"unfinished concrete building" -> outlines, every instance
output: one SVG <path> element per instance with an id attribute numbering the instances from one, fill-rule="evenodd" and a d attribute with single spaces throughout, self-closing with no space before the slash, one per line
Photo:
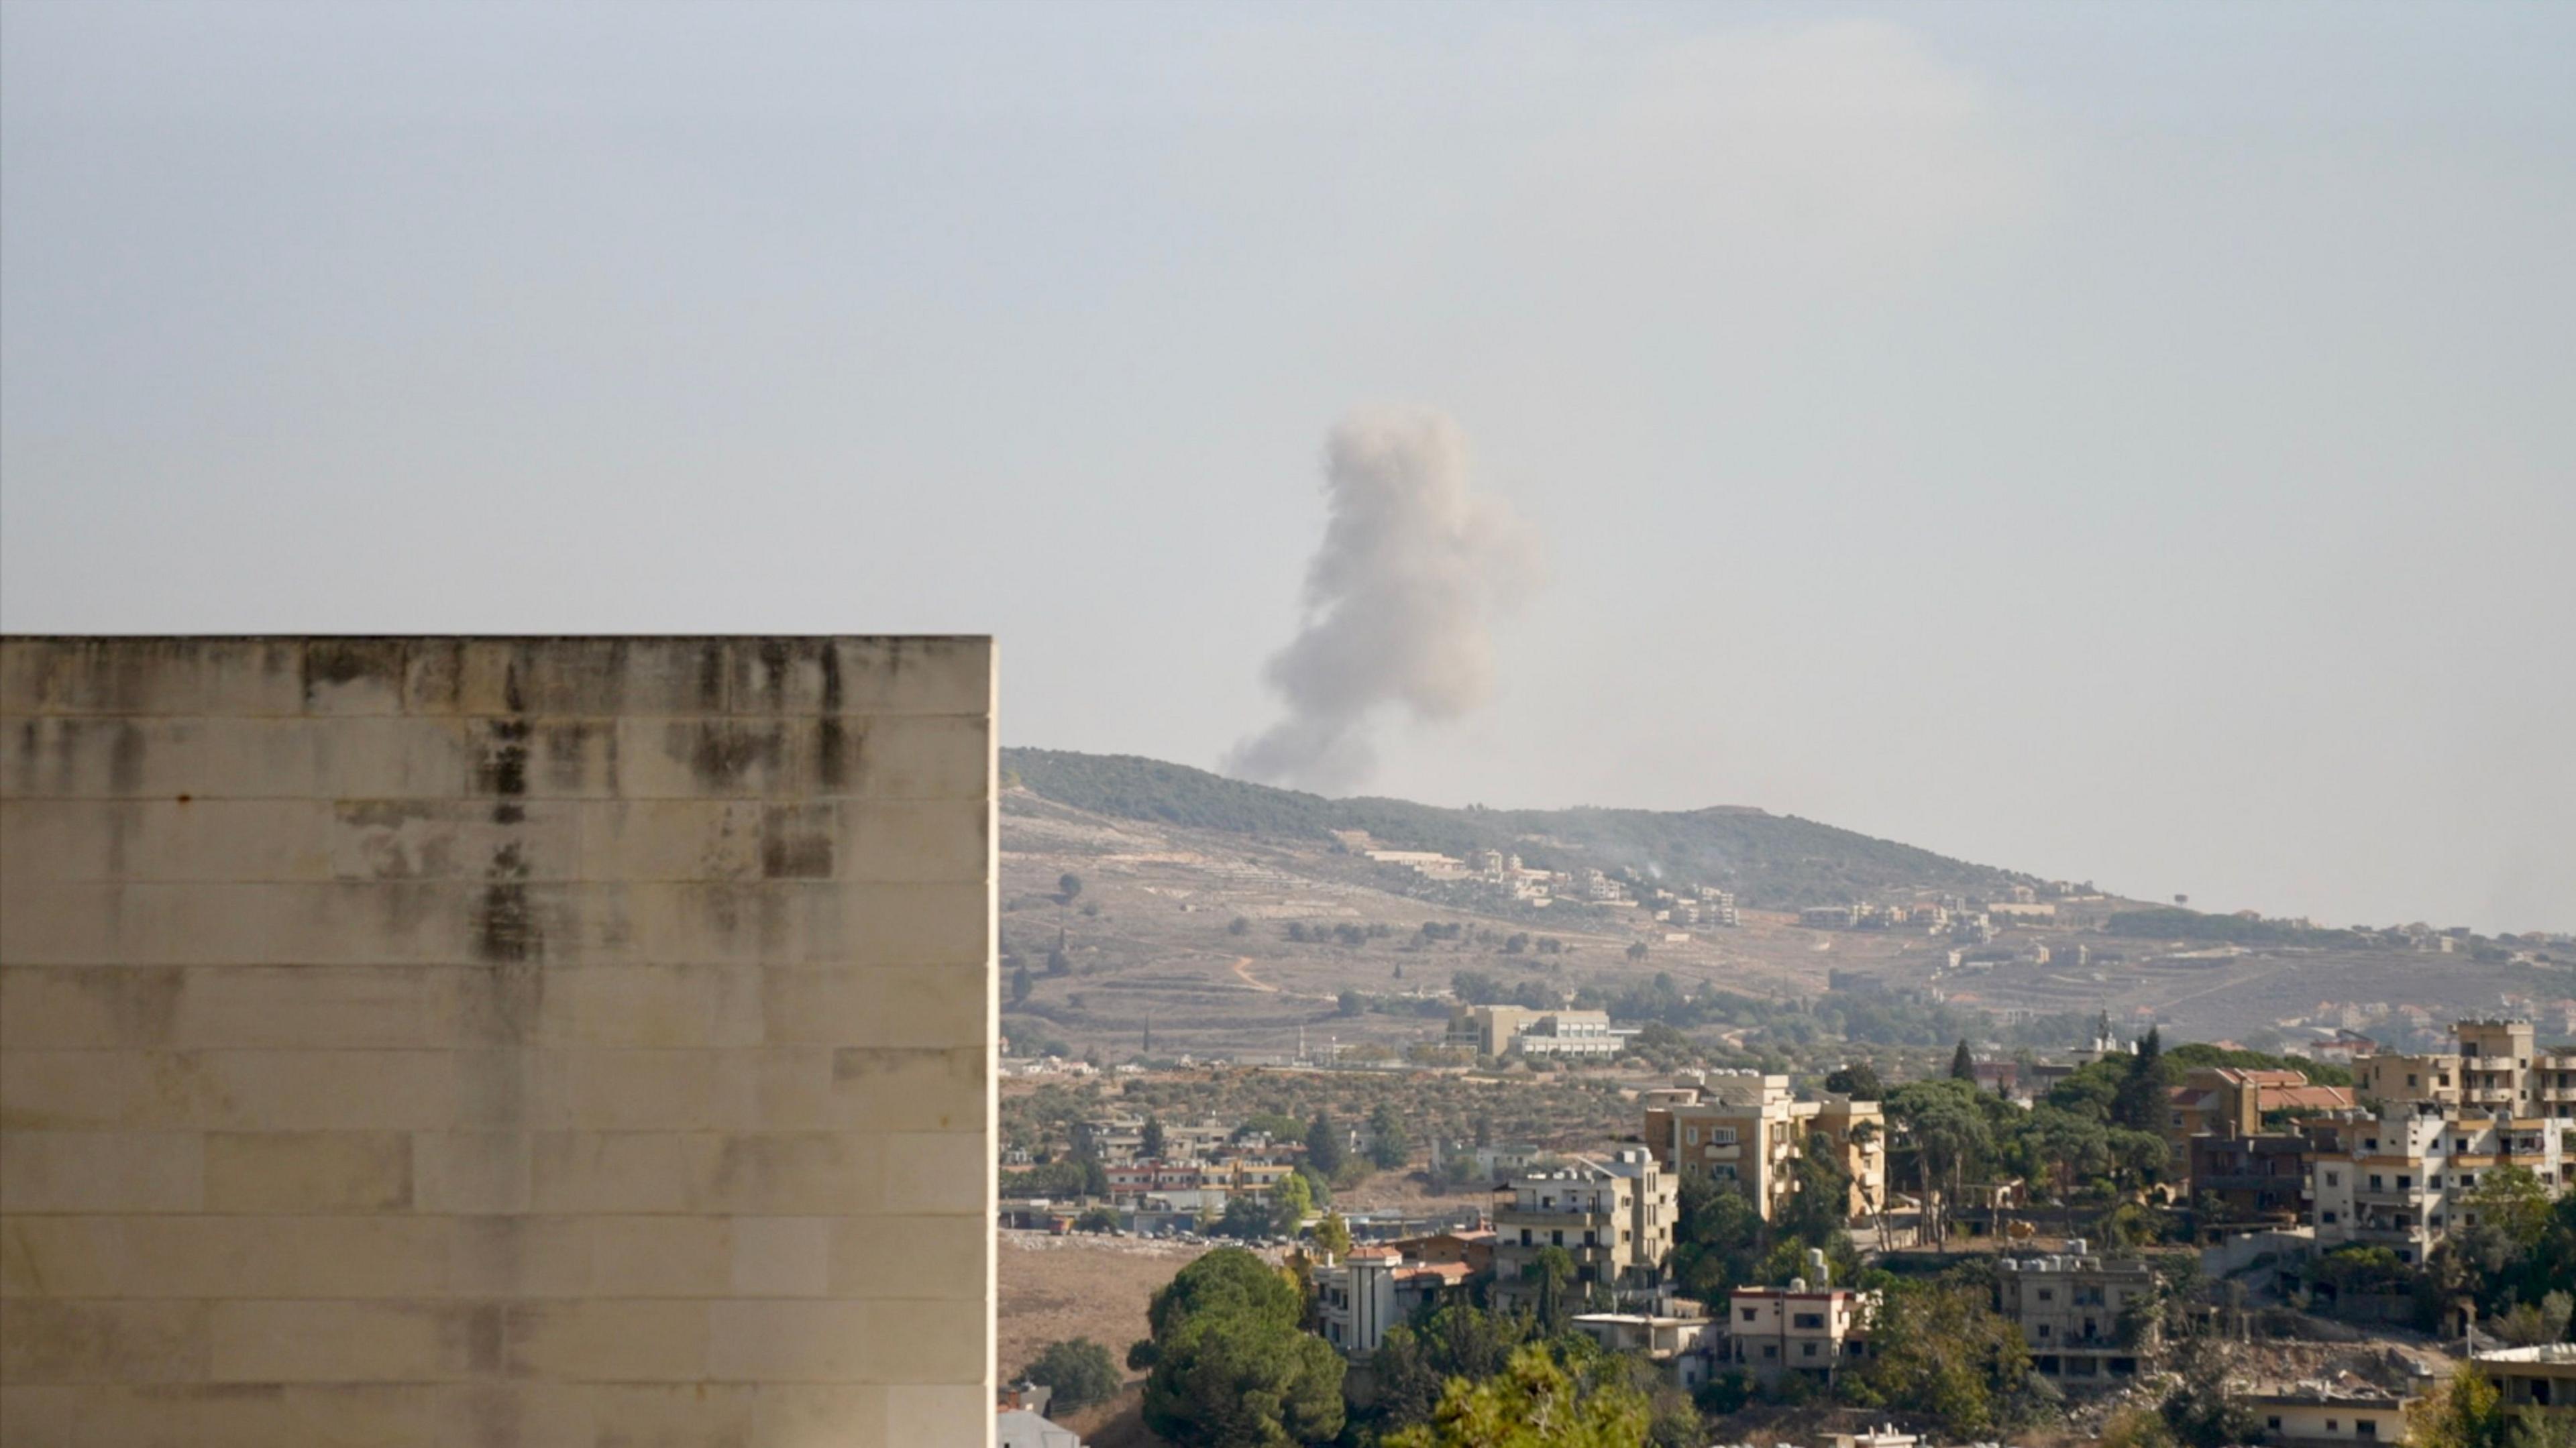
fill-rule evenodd
<path id="1" fill-rule="evenodd" d="M 0 1435 L 14 1448 L 76 1443 L 542 1445 L 656 1441 L 774 1445 L 984 1443 L 992 1423 L 993 675 L 990 642 L 977 638 L 9 639 L 0 644 Z"/>

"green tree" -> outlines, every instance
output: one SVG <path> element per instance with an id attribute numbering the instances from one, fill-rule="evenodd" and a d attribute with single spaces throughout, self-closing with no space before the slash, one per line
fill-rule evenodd
<path id="1" fill-rule="evenodd" d="M 1354 1017 L 1364 1014 L 1367 1008 L 1367 997 L 1355 988 L 1347 988 L 1340 992 L 1337 1001 L 1337 1014 L 1344 1017 Z"/>
<path id="2" fill-rule="evenodd" d="M 1282 1178 L 1274 1191 L 1272 1220 L 1280 1234 L 1292 1236 L 1301 1229 L 1305 1218 L 1314 1208 L 1312 1188 L 1302 1174 L 1291 1172 Z"/>
<path id="3" fill-rule="evenodd" d="M 1219 1248 L 1191 1261 L 1151 1297 L 1148 1309 L 1149 1337 L 1130 1349 L 1129 1367 L 1153 1367 L 1158 1355 L 1156 1349 L 1193 1316 L 1204 1314 L 1246 1314 L 1296 1325 L 1303 1315 L 1303 1296 L 1288 1277 L 1243 1248 Z"/>
<path id="4" fill-rule="evenodd" d="M 1159 1161 L 1164 1157 L 1167 1143 L 1165 1130 L 1157 1115 L 1148 1115 L 1140 1135 L 1139 1154 L 1143 1159 Z"/>
<path id="5" fill-rule="evenodd" d="M 1974 1083 L 1976 1079 L 1974 1056 L 1966 1039 L 1962 1037 L 1958 1042 L 1951 1061 L 1948 1073 L 1949 1078 Z"/>
<path id="6" fill-rule="evenodd" d="M 1886 1288 L 1870 1330 L 1877 1354 L 1853 1383 L 1854 1395 L 1870 1406 L 1899 1405 L 1935 1414 L 1953 1436 L 1981 1438 L 2003 1424 L 2029 1389 L 2032 1369 L 2021 1331 L 1988 1308 L 1984 1289 L 1952 1281 L 1901 1281 Z"/>
<path id="7" fill-rule="evenodd" d="M 1012 1003 L 1017 1004 L 1025 1002 L 1033 992 L 1034 982 L 1032 974 L 1024 963 L 1017 966 L 1012 972 L 1010 990 Z"/>
<path id="8" fill-rule="evenodd" d="M 2161 1132 L 2170 1113 L 2170 1090 L 2179 1080 L 2179 1067 L 2162 1056 L 2159 1029 L 2152 1026 L 2129 1061 L 2111 1104 L 2111 1120 L 2114 1125 L 2138 1132 Z"/>
<path id="9" fill-rule="evenodd" d="M 1049 1409 L 1078 1410 L 1113 1396 L 1121 1385 L 1122 1375 L 1108 1348 L 1086 1336 L 1050 1343 L 1022 1372 L 1025 1380 L 1054 1389 Z"/>
<path id="10" fill-rule="evenodd" d="M 1409 1158 L 1409 1141 L 1400 1116 L 1391 1102 L 1381 1102 L 1371 1112 L 1368 1125 L 1370 1143 L 1367 1154 L 1373 1164 L 1383 1170 L 1395 1170 L 1404 1166 Z"/>
<path id="11" fill-rule="evenodd" d="M 1230 936 L 1239 937 L 1246 935 L 1251 927 L 1248 917 L 1238 915 L 1229 922 L 1227 932 Z"/>
<path id="12" fill-rule="evenodd" d="M 1825 1078 L 1824 1086 L 1827 1091 L 1849 1096 L 1857 1100 L 1881 1100 L 1887 1092 L 1873 1066 L 1867 1062 L 1853 1062 L 1840 1067 Z"/>
<path id="13" fill-rule="evenodd" d="M 1287 1322 L 1256 1314 L 1220 1311 L 1192 1315 L 1162 1343 L 1144 1390 L 1143 1417 L 1149 1429 L 1183 1448 L 1277 1448 L 1330 1441 L 1340 1433 L 1345 1418 L 1341 1386 L 1345 1363 L 1323 1340 Z"/>
<path id="14" fill-rule="evenodd" d="M 1392 1430 L 1430 1421 L 1447 1383 L 1455 1378 L 1477 1383 L 1501 1374 L 1514 1351 L 1527 1341 L 1533 1324 L 1528 1315 L 1491 1312 L 1461 1303 L 1438 1308 L 1416 1322 L 1391 1328 L 1371 1365 L 1379 1389 L 1371 1414 L 1383 1429 Z"/>
<path id="15" fill-rule="evenodd" d="M 1387 1448 L 1634 1448 L 1646 1440 L 1650 1407 L 1643 1396 L 1624 1384 L 1597 1385 L 1587 1392 L 1541 1348 L 1532 1345 L 1516 1351 L 1501 1375 L 1480 1383 L 1463 1378 L 1451 1379 L 1430 1422 L 1401 1430 L 1383 1440 Z"/>
<path id="16" fill-rule="evenodd" d="M 1080 896 L 1085 884 L 1079 875 L 1068 872 L 1059 877 L 1059 889 L 1060 903 L 1068 905 Z"/>
<path id="17" fill-rule="evenodd" d="M 1344 1161 L 1346 1145 L 1343 1133 L 1327 1111 L 1318 1110 L 1312 1119 L 1306 1132 L 1307 1162 L 1329 1179 L 1339 1171 Z"/>
<path id="18" fill-rule="evenodd" d="M 1573 1311 L 1569 1290 L 1576 1267 L 1570 1254 L 1561 1247 L 1547 1246 L 1537 1252 L 1529 1269 L 1539 1279 L 1533 1307 L 1542 1336 L 1554 1337 L 1567 1330 Z"/>
<path id="19" fill-rule="evenodd" d="M 2407 1407 L 2408 1441 L 2415 1448 L 2507 1448 L 2510 1422 L 2495 1383 L 2473 1364 L 2466 1364 L 2453 1374 L 2447 1386 L 2419 1397 Z"/>
<path id="20" fill-rule="evenodd" d="M 1795 1186 L 1789 1200 L 1776 1212 L 1776 1233 L 1802 1247 L 1830 1248 L 1838 1237 L 1845 1236 L 1853 1177 L 1844 1164 L 1843 1153 L 1829 1134 L 1814 1131 L 1790 1169 Z"/>
<path id="21" fill-rule="evenodd" d="M 1347 1257 L 1353 1246 L 1353 1240 L 1345 1220 L 1338 1212 L 1328 1211 L 1318 1222 L 1311 1235 L 1318 1249 L 1337 1260 Z"/>
<path id="22" fill-rule="evenodd" d="M 1109 1207 L 1091 1207 L 1081 1213 L 1075 1222 L 1075 1230 L 1086 1233 L 1106 1233 L 1118 1230 L 1120 1219 L 1116 1210 Z"/>

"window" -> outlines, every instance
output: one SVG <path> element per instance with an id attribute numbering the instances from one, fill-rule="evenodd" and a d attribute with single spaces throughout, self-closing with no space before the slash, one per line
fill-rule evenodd
<path id="1" fill-rule="evenodd" d="M 1818 1349 L 1817 1344 L 1810 1342 L 1802 1344 L 1802 1356 L 1809 1358 L 1817 1357 Z"/>
<path id="2" fill-rule="evenodd" d="M 2330 1170 L 2326 1174 L 2326 1185 L 2330 1187 L 2340 1186 L 2339 1172 Z"/>
<path id="3" fill-rule="evenodd" d="M 1744 1322 L 1751 1323 L 1757 1320 L 1758 1314 L 1756 1309 L 1748 1307 L 1741 1310 L 1741 1317 Z"/>
<path id="4" fill-rule="evenodd" d="M 2043 1340 L 2049 1339 L 2052 1335 L 2052 1325 L 2045 1323 L 2037 1324 L 2037 1335 Z"/>
<path id="5" fill-rule="evenodd" d="M 2054 1302 L 2054 1289 L 2044 1287 L 2037 1290 L 2037 1299 L 2042 1302 Z"/>
<path id="6" fill-rule="evenodd" d="M 1699 1129 L 1694 1126 L 1686 1129 L 1686 1144 L 1693 1145 L 1699 1144 L 1700 1136 Z"/>
<path id="7" fill-rule="evenodd" d="M 2369 1182 L 2370 1189 L 2374 1191 L 2382 1190 L 2384 1186 L 2384 1177 L 2380 1174 L 2374 1173 L 2370 1175 Z"/>
<path id="8" fill-rule="evenodd" d="M 2378 1421 L 2374 1419 L 2356 1420 L 2355 1429 L 2357 1437 L 2376 1440 L 2378 1434 Z"/>
<path id="9" fill-rule="evenodd" d="M 1821 1331 L 1826 1326 L 1823 1314 L 1801 1312 L 1793 1315 L 1793 1324 L 1798 1330 Z"/>
<path id="10" fill-rule="evenodd" d="M 2340 1432 L 2340 1420 L 2335 1418 L 2328 1418 L 2325 1423 L 2325 1427 L 2328 1434 Z"/>
<path id="11" fill-rule="evenodd" d="M 2399 1174 L 2396 1179 L 2396 1185 L 2398 1189 L 2403 1190 L 2410 1189 L 2413 1184 L 2413 1177 L 2408 1174 Z"/>
<path id="12" fill-rule="evenodd" d="M 1766 1343 L 1763 1347 L 1763 1357 L 1767 1360 L 1776 1360 L 1778 1356 L 1778 1345 Z"/>
<path id="13" fill-rule="evenodd" d="M 1712 1145 L 1731 1145 L 1736 1143 L 1737 1137 L 1736 1129 L 1731 1127 L 1711 1127 L 1708 1132 L 1708 1143 Z"/>
<path id="14" fill-rule="evenodd" d="M 2339 1221 L 2338 1213 L 2332 1209 L 2326 1209 L 2321 1212 L 2321 1223 L 2330 1225 L 2335 1224 Z"/>
<path id="15" fill-rule="evenodd" d="M 2282 1418 L 2277 1415 L 2267 1415 L 2266 1424 L 2268 1430 L 2274 1432 L 2280 1431 L 2282 1424 Z"/>
<path id="16" fill-rule="evenodd" d="M 2406 1080 L 2406 1085 L 2411 1088 L 2418 1086 L 2418 1078 L 2414 1073 L 2408 1073 Z M 2277 1427 L 2277 1419 L 2273 1421 Z"/>

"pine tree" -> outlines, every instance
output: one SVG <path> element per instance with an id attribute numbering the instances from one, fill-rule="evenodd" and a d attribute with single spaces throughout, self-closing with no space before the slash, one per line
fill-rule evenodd
<path id="1" fill-rule="evenodd" d="M 1965 1038 L 1961 1038 L 1954 1053 L 1948 1073 L 1951 1078 L 1973 1083 L 1976 1079 L 1975 1062 L 1969 1045 Z"/>

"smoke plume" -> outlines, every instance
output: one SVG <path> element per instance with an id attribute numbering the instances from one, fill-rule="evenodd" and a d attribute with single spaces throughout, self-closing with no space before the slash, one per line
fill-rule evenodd
<path id="1" fill-rule="evenodd" d="M 1371 726 L 1385 707 L 1400 705 L 1422 722 L 1449 721 L 1484 703 L 1492 692 L 1494 669 L 1490 624 L 1538 587 L 1543 575 L 1535 534 L 1508 505 L 1469 490 L 1465 439 L 1447 416 L 1424 410 L 1370 409 L 1352 413 L 1335 427 L 1326 446 L 1324 485 L 1330 520 L 1304 585 L 1305 622 L 1297 638 L 1268 661 L 1264 678 L 1284 696 L 1286 717 L 1233 750 L 1225 768 L 1239 776 L 1331 791 L 1361 781 L 1374 765 Z"/>

